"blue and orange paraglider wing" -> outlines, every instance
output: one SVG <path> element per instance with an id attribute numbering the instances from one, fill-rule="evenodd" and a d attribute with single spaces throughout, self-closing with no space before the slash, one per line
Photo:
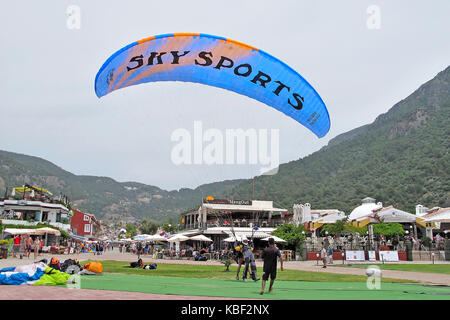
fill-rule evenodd
<path id="1" fill-rule="evenodd" d="M 284 63 L 261 50 L 233 40 L 204 34 L 184 33 L 176 33 L 150 37 L 133 43 L 119 50 L 108 59 L 99 70 L 95 80 L 95 92 L 99 98 L 118 89 L 147 82 L 166 81 L 180 81 L 200 83 L 237 92 L 262 102 L 282 112 L 305 126 L 319 137 L 323 137 L 329 130 L 330 126 L 329 114 L 324 103 L 319 95 L 309 83 L 299 74 Z"/>

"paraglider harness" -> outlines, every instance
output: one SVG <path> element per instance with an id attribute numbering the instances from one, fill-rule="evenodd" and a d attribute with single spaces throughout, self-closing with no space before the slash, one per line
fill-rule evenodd
<path id="1" fill-rule="evenodd" d="M 50 267 L 56 270 L 62 271 L 61 270 L 61 265 L 59 259 L 57 259 L 53 257 L 52 257 L 49 264 L 47 265 Z"/>
<path id="2" fill-rule="evenodd" d="M 237 246 L 233 247 L 233 258 L 237 264 L 243 264 L 244 262 L 243 248 L 243 244 L 241 243 L 240 242 Z"/>
<path id="3" fill-rule="evenodd" d="M 138 259 L 138 261 L 136 262 L 131 262 L 130 264 L 130 268 L 143 268 L 144 265 L 142 259 Z"/>

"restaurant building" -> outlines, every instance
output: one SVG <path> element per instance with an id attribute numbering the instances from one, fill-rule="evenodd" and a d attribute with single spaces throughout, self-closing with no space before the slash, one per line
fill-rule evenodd
<path id="1" fill-rule="evenodd" d="M 223 240 L 235 236 L 239 238 L 245 237 L 249 239 L 253 238 L 255 242 L 259 239 L 268 237 L 276 228 L 286 222 L 284 213 L 288 210 L 281 208 L 277 208 L 273 206 L 273 201 L 216 199 L 209 197 L 202 200 L 202 203 L 198 209 L 186 212 L 181 215 L 181 233 L 189 237 L 202 234 L 212 239 L 214 244 L 215 248 L 222 248 L 227 245 Z"/>

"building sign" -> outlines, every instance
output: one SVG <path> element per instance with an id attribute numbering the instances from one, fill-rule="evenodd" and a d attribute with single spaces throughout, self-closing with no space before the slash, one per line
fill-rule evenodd
<path id="1" fill-rule="evenodd" d="M 398 262 L 399 260 L 398 251 L 379 251 L 380 259 L 380 260 L 388 262 Z"/>
<path id="2" fill-rule="evenodd" d="M 346 260 L 349 261 L 365 261 L 365 255 L 364 251 L 350 251 L 348 250 L 344 253 L 346 253 Z"/>
<path id="3" fill-rule="evenodd" d="M 210 199 L 206 198 L 208 199 L 203 199 L 203 203 L 214 204 L 222 204 L 241 205 L 247 205 L 251 206 L 252 205 L 252 201 L 250 200 L 237 200 L 219 199 Z"/>

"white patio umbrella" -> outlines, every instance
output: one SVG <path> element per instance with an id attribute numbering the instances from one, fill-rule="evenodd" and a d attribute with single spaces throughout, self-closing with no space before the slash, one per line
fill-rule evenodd
<path id="1" fill-rule="evenodd" d="M 143 241 L 152 240 L 152 236 L 147 234 L 140 234 L 142 235 L 137 235 L 133 237 L 133 239 L 139 241 Z"/>
<path id="2" fill-rule="evenodd" d="M 237 235 L 236 237 L 232 236 L 227 238 L 222 241 L 226 242 L 230 242 L 241 241 L 248 240 L 246 236 L 244 235 Z"/>
<path id="3" fill-rule="evenodd" d="M 190 238 L 185 236 L 181 234 L 178 234 L 172 237 L 167 240 L 169 242 L 181 242 L 185 241 L 190 240 Z"/>
<path id="4" fill-rule="evenodd" d="M 203 235 L 198 235 L 190 238 L 191 240 L 200 241 L 211 242 L 213 241 L 209 238 Z"/>
<path id="5" fill-rule="evenodd" d="M 158 234 L 154 234 L 156 235 L 152 235 L 149 240 L 154 241 L 168 241 L 167 238 L 164 237 Z"/>
<path id="6" fill-rule="evenodd" d="M 264 241 L 268 241 L 270 239 L 268 238 L 273 238 L 276 243 L 286 243 L 286 241 L 285 240 L 275 236 L 269 236 L 271 237 L 267 237 L 260 240 Z"/>

